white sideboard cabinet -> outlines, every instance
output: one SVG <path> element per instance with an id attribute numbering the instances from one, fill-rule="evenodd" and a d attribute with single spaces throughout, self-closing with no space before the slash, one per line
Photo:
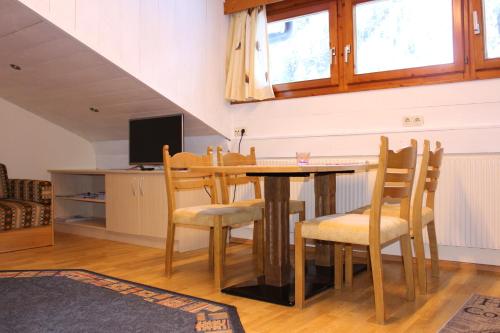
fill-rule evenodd
<path id="1" fill-rule="evenodd" d="M 100 238 L 160 248 L 164 248 L 167 228 L 167 203 L 164 174 L 162 171 L 112 170 L 97 169 L 95 170 L 50 170 L 53 187 L 54 226 L 56 231 L 77 234 L 89 237 Z M 190 228 L 177 228 L 175 245 L 176 250 L 184 252 L 208 246 L 208 231 Z M 179 204 L 189 205 L 206 203 L 203 192 L 198 195 L 189 195 L 185 199 L 179 198 Z"/>

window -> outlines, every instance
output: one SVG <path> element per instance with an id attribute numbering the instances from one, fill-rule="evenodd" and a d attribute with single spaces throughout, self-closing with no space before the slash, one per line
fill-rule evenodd
<path id="1" fill-rule="evenodd" d="M 463 44 L 461 36 L 463 29 L 460 14 L 462 9 L 461 0 L 347 0 L 343 14 L 343 18 L 347 18 L 344 25 L 344 39 L 345 43 L 344 56 L 347 83 L 352 84 L 413 78 L 417 76 L 427 76 L 464 71 L 464 59 Z"/>
<path id="2" fill-rule="evenodd" d="M 307 89 L 329 87 L 338 85 L 338 64 L 335 58 L 337 26 L 337 2 L 330 0 L 293 0 L 274 4 L 268 7 L 268 26 L 270 69 L 270 77 L 276 93 L 283 93 Z"/>
<path id="3" fill-rule="evenodd" d="M 321 12 L 283 20 L 270 23 L 268 26 L 269 44 L 270 64 L 270 76 L 273 84 L 289 83 L 319 79 L 330 78 L 331 75 L 330 70 L 331 59 L 329 35 L 329 15 L 328 11 L 321 11 Z"/>
<path id="4" fill-rule="evenodd" d="M 500 1 L 496 0 L 485 0 L 483 4 L 484 21 L 485 56 L 486 59 L 500 58 Z"/>
<path id="5" fill-rule="evenodd" d="M 362 74 L 453 63 L 453 27 L 452 0 L 380 0 L 378 1 L 364 2 L 354 6 L 353 20 L 354 25 L 355 65 L 355 74 Z M 429 10 L 433 6 L 433 10 Z"/>
<path id="6" fill-rule="evenodd" d="M 500 0 L 287 0 L 267 5 L 270 61 L 270 75 L 277 98 L 284 98 L 424 84 L 461 81 L 481 78 L 500 77 Z"/>
<path id="7" fill-rule="evenodd" d="M 496 69 L 500 68 L 500 0 L 473 0 L 472 3 L 472 42 L 474 50 L 474 59 L 476 68 L 479 70 L 478 77 L 491 76 L 487 71 L 485 75 L 483 70 Z"/>

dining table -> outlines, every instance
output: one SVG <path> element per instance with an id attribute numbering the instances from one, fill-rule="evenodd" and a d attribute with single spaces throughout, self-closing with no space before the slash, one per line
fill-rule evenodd
<path id="1" fill-rule="evenodd" d="M 189 168 L 195 171 L 206 172 L 212 172 L 216 174 L 257 176 L 264 178 L 265 223 L 264 221 L 264 266 L 263 275 L 258 276 L 254 279 L 223 288 L 221 292 L 229 294 L 287 306 L 294 306 L 294 283 L 293 272 L 290 259 L 290 216 L 289 211 L 290 189 L 290 178 L 295 177 L 309 177 L 313 174 L 315 201 L 315 217 L 336 214 L 336 175 L 341 174 L 360 172 L 366 172 L 377 167 L 376 163 L 362 162 L 338 163 L 315 165 L 254 165 L 232 166 L 201 166 Z M 306 266 L 306 298 L 311 297 L 333 286 L 333 264 L 332 245 L 328 242 L 317 242 L 315 252 L 315 261 L 308 260 Z M 364 270 L 367 266 L 358 264 L 353 268 L 354 273 Z"/>

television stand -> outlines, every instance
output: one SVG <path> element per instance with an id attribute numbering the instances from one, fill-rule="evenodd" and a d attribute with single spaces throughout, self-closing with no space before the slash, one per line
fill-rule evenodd
<path id="1" fill-rule="evenodd" d="M 63 232 L 76 234 L 88 237 L 107 239 L 117 241 L 164 249 L 167 230 L 168 207 L 164 172 L 159 170 L 150 171 L 132 170 L 86 169 L 74 170 L 50 170 L 53 187 L 52 195 L 54 224 L 56 232 Z M 208 247 L 208 230 L 185 228 L 177 228 L 175 238 L 176 251 L 182 252 Z M 203 204 L 210 202 L 203 189 L 178 198 L 182 207 L 194 202 L 199 202 Z M 105 192 L 105 196 L 94 198 L 81 197 L 80 194 Z"/>
<path id="2" fill-rule="evenodd" d="M 153 171 L 156 169 L 153 167 L 146 167 L 143 165 L 137 165 L 131 168 L 132 169 L 138 169 L 142 171 Z"/>

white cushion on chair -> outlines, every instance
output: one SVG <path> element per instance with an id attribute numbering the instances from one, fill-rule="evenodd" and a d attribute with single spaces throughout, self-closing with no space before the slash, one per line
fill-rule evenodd
<path id="1" fill-rule="evenodd" d="M 304 238 L 362 245 L 369 245 L 369 215 L 359 214 L 335 214 L 304 221 L 302 225 L 302 237 Z M 408 222 L 398 217 L 388 216 L 381 216 L 381 244 L 395 239 L 408 232 Z"/>
<path id="2" fill-rule="evenodd" d="M 197 225 L 204 226 L 213 226 L 217 217 L 222 216 L 222 226 L 228 226 L 245 224 L 262 219 L 262 211 L 260 208 L 248 207 L 240 207 L 233 205 L 212 204 L 210 205 L 205 205 L 182 208 L 176 209 L 173 214 L 173 222 L 176 224 Z"/>
<path id="3" fill-rule="evenodd" d="M 388 204 L 390 205 L 383 205 L 381 213 L 382 215 L 393 216 L 399 217 L 400 204 L 394 205 Z M 426 207 L 422 207 L 422 227 L 426 226 L 430 222 L 434 221 L 434 212 L 432 208 Z M 353 211 L 352 213 L 370 215 L 370 206 L 365 206 L 367 207 L 362 207 Z M 412 215 L 410 212 L 410 227 L 412 230 L 413 226 Z M 411 206 L 410 211 L 414 210 Z"/>
<path id="4" fill-rule="evenodd" d="M 246 200 L 236 201 L 231 205 L 242 207 L 258 207 L 262 209 L 264 209 L 264 199 L 252 199 L 250 200 Z M 289 209 L 289 213 L 291 214 L 295 214 L 304 211 L 305 203 L 304 201 L 296 200 L 290 200 Z"/>

